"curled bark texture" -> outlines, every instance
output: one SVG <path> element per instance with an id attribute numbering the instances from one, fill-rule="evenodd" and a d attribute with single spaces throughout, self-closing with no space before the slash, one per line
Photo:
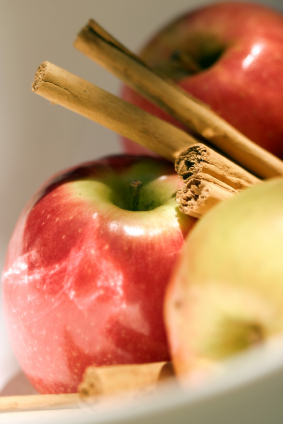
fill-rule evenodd
<path id="1" fill-rule="evenodd" d="M 234 189 L 212 177 L 210 182 L 204 179 L 191 177 L 187 180 L 182 189 L 179 190 L 176 195 L 176 200 L 179 204 L 179 208 L 182 213 L 198 218 L 205 214 L 208 210 L 219 202 L 232 196 L 238 192 Z"/>
<path id="2" fill-rule="evenodd" d="M 181 152 L 181 153 L 177 158 L 175 162 L 175 168 L 178 174 L 184 179 L 194 176 L 195 177 L 200 173 L 207 174 L 227 184 L 231 187 L 237 190 L 240 190 L 261 181 L 256 177 L 230 160 L 211 149 L 203 144 L 198 143 Z"/>
<path id="3" fill-rule="evenodd" d="M 176 193 L 176 200 L 182 213 L 199 218 L 218 202 L 232 196 L 243 189 L 260 182 L 261 180 L 233 162 L 203 144 L 199 143 L 188 148 L 180 153 L 175 162 L 175 168 L 180 177 L 184 180 L 184 186 Z"/>
<path id="4" fill-rule="evenodd" d="M 180 151 L 195 144 L 196 140 L 191 136 L 185 132 L 169 123 L 156 117 L 112 94 L 107 92 L 85 80 L 49 62 L 44 62 L 39 67 L 35 75 L 35 79 L 32 88 L 33 92 L 45 98 L 55 104 L 60 105 L 108 128 L 127 138 L 136 142 L 173 162 Z"/>
<path id="5" fill-rule="evenodd" d="M 84 397 L 92 396 L 111 395 L 124 392 L 132 392 L 157 388 L 156 384 L 169 378 L 174 377 L 174 371 L 171 362 L 157 362 L 153 363 L 128 365 L 119 365 L 98 367 L 92 366 L 87 368 L 84 374 L 83 380 L 77 389 L 80 395 Z"/>
<path id="6" fill-rule="evenodd" d="M 150 68 L 138 57 L 126 48 L 111 35 L 94 21 L 90 20 L 86 26 L 80 32 L 74 44 L 76 48 L 119 78 L 126 84 L 189 128 L 219 150 L 250 171 L 261 178 L 268 178 L 283 175 L 283 164 L 281 160 L 247 138 L 200 101 L 185 92 L 172 81 Z M 174 142 L 178 148 L 174 151 L 183 149 L 177 138 Z"/>

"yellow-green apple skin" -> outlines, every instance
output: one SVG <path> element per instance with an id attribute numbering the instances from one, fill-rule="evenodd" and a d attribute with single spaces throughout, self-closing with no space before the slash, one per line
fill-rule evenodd
<path id="1" fill-rule="evenodd" d="M 187 376 L 202 363 L 216 363 L 246 349 L 251 346 L 263 342 L 273 335 L 283 334 L 283 178 L 277 178 L 249 188 L 216 206 L 200 219 L 188 236 L 166 292 L 164 312 L 169 343 L 175 368 L 180 375 Z"/>
<path id="2" fill-rule="evenodd" d="M 256 143 L 283 159 L 283 121 L 282 117 L 283 103 L 283 80 L 282 76 L 283 62 L 282 46 L 283 42 L 283 16 L 280 12 L 259 4 L 240 2 L 221 2 L 195 9 L 181 16 L 163 27 L 141 50 L 140 55 L 149 66 L 164 73 L 183 89 L 208 105 L 222 117 Z M 128 88 L 124 87 L 122 93 L 123 98 L 155 115 L 185 129 L 181 124 Z M 123 138 L 124 150 L 129 153 L 145 153 L 145 149 Z M 188 54 L 200 68 L 196 71 L 187 66 L 188 58 Z M 184 55 L 184 59 L 178 61 L 178 56 Z"/>
<path id="3" fill-rule="evenodd" d="M 46 183 L 27 205 L 17 223 L 9 245 L 2 278 L 4 314 L 12 347 L 23 370 L 37 390 L 42 393 L 76 392 L 86 366 L 95 365 L 129 364 L 161 361 L 170 359 L 162 312 L 165 289 L 186 235 L 194 224 L 195 220 L 181 214 L 178 210 L 174 195 L 182 183 L 170 162 L 156 158 L 121 155 L 100 159 L 74 168 L 58 175 Z M 132 211 L 129 189 L 129 185 L 134 179 L 142 182 L 139 205 Z"/>

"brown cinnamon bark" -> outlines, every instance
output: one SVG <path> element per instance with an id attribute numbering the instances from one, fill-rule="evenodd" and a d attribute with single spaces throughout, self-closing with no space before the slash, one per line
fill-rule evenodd
<path id="1" fill-rule="evenodd" d="M 262 181 L 244 169 L 213 150 L 203 144 L 199 143 L 189 147 L 180 153 L 176 159 L 175 164 L 176 172 L 184 179 L 191 177 L 198 177 L 200 173 L 209 175 L 221 181 L 237 191 L 260 182 Z"/>
<path id="2" fill-rule="evenodd" d="M 168 123 L 153 116 L 115 96 L 76 76 L 48 62 L 44 62 L 37 70 L 32 88 L 34 92 L 48 99 L 53 103 L 61 105 L 109 128 L 139 143 L 173 162 L 177 157 L 176 168 L 177 172 L 182 175 L 184 164 L 189 161 L 195 164 L 194 168 L 198 167 L 196 158 L 201 158 L 198 162 L 202 165 L 206 164 L 205 170 L 206 174 L 210 165 L 210 174 L 237 188 L 241 188 L 258 181 L 258 179 L 233 162 L 200 143 L 183 131 Z M 191 158 L 183 160 L 187 156 Z"/>
<path id="3" fill-rule="evenodd" d="M 48 99 L 54 104 L 59 104 L 67 108 L 107 127 L 129 138 L 154 151 L 160 155 L 172 161 L 176 160 L 176 171 L 184 178 L 191 176 L 198 178 L 203 178 L 207 181 L 208 175 L 228 185 L 235 190 L 239 190 L 256 183 L 260 180 L 230 160 L 217 153 L 208 147 L 198 142 L 188 134 L 172 125 L 149 114 L 140 109 L 80 78 L 48 62 L 44 62 L 37 70 L 32 88 L 34 92 Z M 211 205 L 216 201 L 210 202 L 208 194 L 216 191 L 211 189 L 205 195 L 207 205 Z M 180 209 L 185 213 L 190 213 L 191 208 Z"/>
<path id="4" fill-rule="evenodd" d="M 61 394 L 39 395 L 12 396 L 0 397 L 0 412 L 4 412 L 22 410 L 29 410 L 46 409 L 62 407 L 62 408 L 69 407 L 78 407 L 80 403 L 80 395 L 78 393 L 70 394 Z"/>
<path id="5" fill-rule="evenodd" d="M 187 179 L 184 184 L 183 188 L 178 191 L 176 195 L 176 200 L 179 204 L 179 208 L 182 213 L 198 218 L 202 217 L 207 212 L 218 203 L 235 195 L 238 191 L 223 183 L 215 178 L 204 175 L 200 175 L 199 178 L 193 177 Z"/>
<path id="6" fill-rule="evenodd" d="M 169 160 L 174 161 L 179 152 L 187 147 L 197 143 L 195 139 L 185 132 L 172 125 L 113 95 L 49 62 L 44 62 L 39 67 L 36 73 L 32 89 L 36 93 L 44 97 L 49 100 L 54 104 L 59 104 L 112 130 L 146 147 Z"/>
<path id="7" fill-rule="evenodd" d="M 156 388 L 156 384 L 174 376 L 173 366 L 171 362 L 159 362 L 153 363 L 134 365 L 127 365 L 96 367 L 91 367 L 87 368 L 82 382 L 79 386 L 78 393 L 66 394 L 35 395 L 17 396 L 10 396 L 0 397 L 0 412 L 4 412 L 22 410 L 32 410 L 58 408 L 75 407 L 81 406 L 86 399 L 97 396 L 106 396 L 126 392 L 136 392 L 145 389 Z"/>
<path id="8" fill-rule="evenodd" d="M 220 201 L 227 199 L 242 190 L 252 185 L 260 183 L 262 181 L 256 177 L 218 153 L 203 144 L 199 143 L 192 146 L 180 153 L 175 162 L 175 168 L 177 172 L 184 180 L 184 187 L 176 193 L 176 200 L 182 213 L 199 218 Z"/>
<path id="9" fill-rule="evenodd" d="M 174 84 L 166 79 L 159 76 L 130 51 L 123 46 L 96 23 L 92 20 L 82 29 L 75 42 L 75 47 L 110 71 L 139 93 L 200 135 L 239 164 L 261 178 L 267 178 L 283 174 L 283 164 L 281 160 L 254 143 L 200 102 L 184 92 Z"/>
<path id="10" fill-rule="evenodd" d="M 78 390 L 81 396 L 91 396 L 110 395 L 123 392 L 134 391 L 156 387 L 157 383 L 166 379 L 174 376 L 172 364 L 167 362 L 158 362 L 153 363 L 134 365 L 122 365 L 98 367 L 88 367 L 85 372 L 82 383 L 79 385 Z"/>

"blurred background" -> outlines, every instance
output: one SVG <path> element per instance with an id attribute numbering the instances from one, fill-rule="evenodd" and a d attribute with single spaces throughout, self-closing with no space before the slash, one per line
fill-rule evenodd
<path id="1" fill-rule="evenodd" d="M 5 253 L 9 239 L 19 213 L 27 201 L 39 186 L 54 173 L 78 163 L 121 151 L 118 135 L 94 123 L 59 106 L 53 106 L 46 100 L 32 93 L 31 86 L 35 72 L 40 63 L 47 60 L 87 80 L 112 93 L 119 95 L 121 84 L 116 78 L 74 49 L 72 44 L 81 28 L 92 18 L 100 24 L 127 47 L 136 52 L 162 26 L 172 19 L 188 10 L 213 2 L 205 0 L 53 0 L 0 0 L 0 123 L 0 194 L 1 202 L 0 225 L 0 268 L 2 272 Z M 0 389 L 18 371 L 18 365 L 10 349 L 4 326 L 2 314 L 0 314 Z M 283 11 L 282 0 L 266 0 L 257 2 L 265 4 Z"/>

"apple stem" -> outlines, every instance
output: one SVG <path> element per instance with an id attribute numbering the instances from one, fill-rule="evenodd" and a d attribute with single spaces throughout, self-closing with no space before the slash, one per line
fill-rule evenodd
<path id="1" fill-rule="evenodd" d="M 195 60 L 189 53 L 177 51 L 174 51 L 171 58 L 172 64 L 175 66 L 180 67 L 187 71 L 188 73 L 193 74 L 202 71 L 203 69 Z"/>
<path id="2" fill-rule="evenodd" d="M 202 71 L 204 69 L 200 65 L 189 53 L 177 51 L 174 51 L 168 61 L 163 62 L 154 68 L 156 72 L 160 72 L 168 78 L 172 79 L 173 81 L 177 81 L 189 75 L 192 75 Z"/>
<path id="3" fill-rule="evenodd" d="M 142 186 L 142 182 L 137 180 L 134 180 L 129 184 L 130 188 L 130 193 L 129 210 L 133 211 L 137 211 L 138 209 L 140 198 L 140 191 Z"/>

